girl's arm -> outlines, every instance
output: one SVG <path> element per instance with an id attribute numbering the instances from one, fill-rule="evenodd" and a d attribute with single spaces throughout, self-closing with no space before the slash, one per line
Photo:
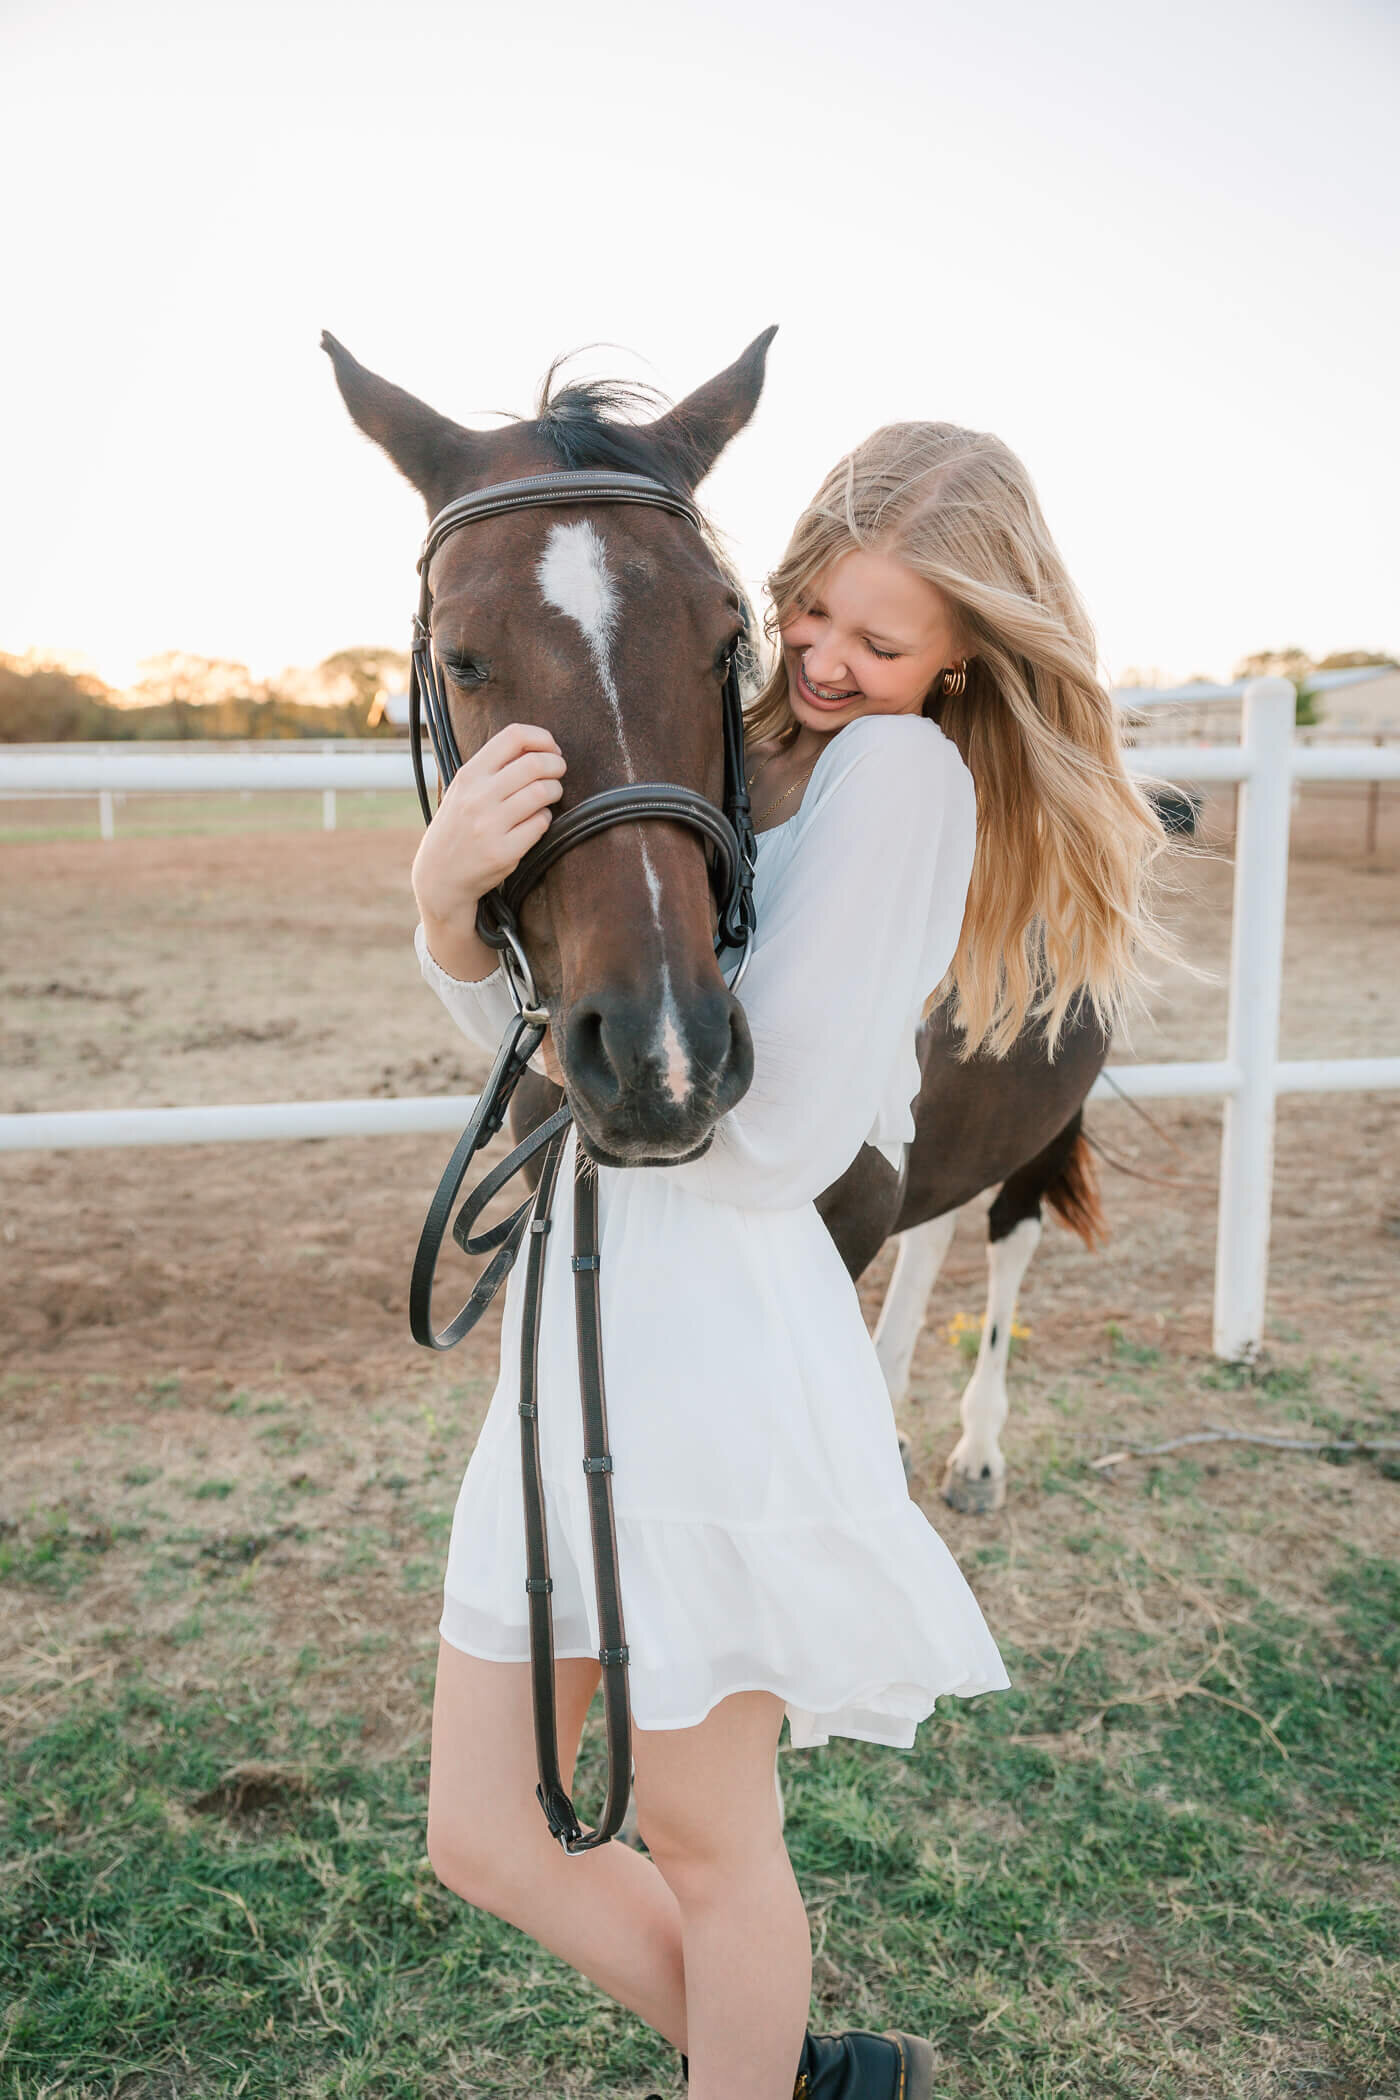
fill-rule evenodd
<path id="1" fill-rule="evenodd" d="M 414 932 L 415 948 L 424 979 L 437 994 L 463 1034 L 493 1057 L 516 1010 L 502 962 L 497 961 L 493 970 L 476 982 L 456 977 L 440 962 L 435 947 L 450 955 L 450 946 L 439 937 L 432 944 L 422 919 Z"/>
<path id="2" fill-rule="evenodd" d="M 710 1148 L 701 1158 L 678 1166 L 647 1168 L 709 1200 L 757 1210 L 799 1207 L 816 1198 L 851 1165 L 874 1124 L 891 1065 L 956 953 L 975 845 L 976 801 L 972 778 L 952 742 L 923 717 L 862 717 L 842 730 L 814 808 L 800 812 L 800 831 L 775 894 L 761 905 L 756 944 L 739 993 L 754 1045 L 754 1076 L 747 1094 L 718 1123 Z"/>

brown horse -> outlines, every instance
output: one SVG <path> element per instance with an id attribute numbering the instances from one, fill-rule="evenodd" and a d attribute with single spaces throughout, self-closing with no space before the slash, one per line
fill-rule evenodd
<path id="1" fill-rule="evenodd" d="M 640 507 L 597 514 L 620 616 L 610 627 L 606 665 L 567 591 L 543 596 L 536 584 L 554 526 L 547 512 L 512 512 L 448 539 L 433 562 L 434 636 L 463 760 L 512 719 L 548 726 L 568 758 L 562 810 L 622 778 L 675 780 L 722 800 L 721 682 L 729 651 L 747 634 L 748 608 L 724 561 L 678 519 Z M 1053 1063 L 1029 1028 L 1005 1059 L 956 1060 L 954 1027 L 942 1006 L 920 1028 L 916 1133 L 899 1174 L 869 1145 L 816 1204 L 853 1278 L 863 1273 L 892 1233 L 901 1243 L 875 1337 L 894 1404 L 902 1403 L 929 1293 L 961 1205 L 999 1185 L 989 1218 L 989 1300 L 978 1365 L 962 1401 L 963 1436 L 946 1462 L 944 1497 L 964 1511 L 992 1511 L 1004 1502 L 1006 1469 L 997 1438 L 1007 1412 L 1005 1370 L 1015 1296 L 1048 1205 L 1092 1247 L 1101 1224 L 1081 1108 L 1110 1048 L 1090 1013 L 1070 1019 Z M 644 1166 L 694 1157 L 751 1081 L 753 1054 L 740 1000 L 727 990 L 713 954 L 714 910 L 698 835 L 673 821 L 611 828 L 563 855 L 525 899 L 521 925 L 582 1146 L 605 1165 Z M 690 494 L 753 412 L 762 390 L 769 328 L 729 367 L 651 423 L 618 420 L 626 390 L 593 383 L 543 391 L 535 417 L 489 433 L 463 428 L 362 367 L 332 336 L 322 338 L 351 416 L 420 491 L 431 515 L 452 499 L 501 480 L 560 468 L 615 467 L 652 475 Z M 518 1143 L 561 1104 L 561 1089 L 528 1070 L 511 1100 L 510 1131 Z M 686 1046 L 693 1091 L 674 1095 L 662 1040 Z M 560 552 L 585 560 L 589 542 L 575 540 Z"/>
<path id="2" fill-rule="evenodd" d="M 688 787 L 720 806 L 725 786 L 721 696 L 729 661 L 749 629 L 746 599 L 714 545 L 682 519 L 651 506 L 580 504 L 508 511 L 448 537 L 431 562 L 432 637 L 463 762 L 512 721 L 548 727 L 568 760 L 555 820 L 606 788 L 659 779 Z M 745 1094 L 754 1054 L 742 1006 L 723 979 L 714 952 L 715 912 L 701 835 L 673 818 L 617 824 L 573 846 L 526 896 L 518 920 L 584 1150 L 602 1165 L 677 1164 L 707 1147 L 718 1119 Z M 644 425 L 610 417 L 625 391 L 593 384 L 545 392 L 534 419 L 484 433 L 459 426 L 362 367 L 332 336 L 322 337 L 350 414 L 424 497 L 430 517 L 452 500 L 487 486 L 561 468 L 603 467 L 649 475 L 688 496 L 753 412 L 761 392 L 770 328 L 730 366 L 667 413 Z"/>

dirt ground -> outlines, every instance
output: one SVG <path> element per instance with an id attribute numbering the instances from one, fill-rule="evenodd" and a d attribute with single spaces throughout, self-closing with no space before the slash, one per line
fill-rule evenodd
<path id="1" fill-rule="evenodd" d="M 0 847 L 0 1112 L 460 1092 L 476 1087 L 486 1068 L 418 978 L 407 875 L 417 833 L 409 827 L 349 833 L 92 840 Z M 158 1366 L 196 1377 L 281 1369 L 361 1393 L 419 1363 L 403 1322 L 407 1264 L 445 1139 L 376 1139 L 16 1155 L 0 1161 L 5 1256 L 0 1318 L 6 1369 L 119 1373 Z M 1180 1322 L 1193 1341 L 1208 1340 L 1219 1107 L 1213 1102 L 1095 1106 L 1089 1126 L 1115 1156 L 1178 1187 L 1103 1170 L 1111 1243 L 1095 1256 L 1054 1228 L 1031 1269 L 1022 1310 L 1044 1340 L 1085 1316 Z M 1344 1332 L 1354 1346 L 1386 1323 L 1400 1250 L 1395 1095 L 1292 1097 L 1281 1102 L 1269 1305 L 1316 1340 Z M 1400 812 L 1382 827 L 1380 853 L 1363 858 L 1359 798 L 1334 790 L 1303 797 L 1295 822 L 1289 901 L 1283 1056 L 1394 1055 L 1400 1045 L 1400 995 L 1394 967 L 1400 916 Z M 1172 972 L 1114 1061 L 1223 1056 L 1231 876 L 1229 807 L 1218 795 L 1168 911 L 1190 959 L 1212 982 Z M 977 1307 L 982 1231 L 975 1205 L 964 1215 L 934 1310 Z M 489 1324 L 457 1356 L 452 1376 L 489 1367 L 496 1346 Z M 865 1279 L 876 1308 L 889 1255 Z"/>
<path id="2" fill-rule="evenodd" d="M 433 1646 L 445 1522 L 498 1361 L 498 1310 L 451 1356 L 433 1359 L 412 1344 L 405 1319 L 409 1263 L 447 1138 L 373 1139 L 9 1155 L 0 1160 L 0 1409 L 7 1455 L 0 1532 L 60 1522 L 99 1544 L 201 1496 L 202 1554 L 262 1559 L 264 1627 L 293 1641 L 318 1578 L 344 1565 L 345 1539 L 368 1524 L 385 1551 L 348 1592 L 321 1595 L 323 1631 L 401 1624 L 420 1662 Z M 0 1111 L 471 1091 L 485 1068 L 417 976 L 408 872 L 418 833 L 410 824 L 357 831 L 40 841 L 0 846 Z M 1100 1166 L 1109 1242 L 1094 1254 L 1052 1223 L 1025 1283 L 1007 1434 L 1013 1512 L 1031 1462 L 1201 1426 L 1204 1378 L 1209 1420 L 1308 1435 L 1307 1423 L 1387 1420 L 1396 1403 L 1400 1097 L 1378 1093 L 1288 1098 L 1280 1102 L 1266 1361 L 1289 1370 L 1304 1401 L 1212 1384 L 1211 1299 L 1220 1108 L 1211 1101 L 1094 1107 L 1088 1128 L 1120 1166 Z M 1295 814 L 1282 1049 L 1286 1057 L 1396 1053 L 1399 1043 L 1400 809 L 1383 809 L 1378 852 L 1363 853 L 1363 791 L 1306 791 Z M 1215 794 L 1168 912 L 1200 977 L 1173 971 L 1117 1061 L 1224 1055 L 1232 803 Z M 963 1213 L 916 1359 L 909 1422 L 919 1498 L 957 1553 L 998 1520 L 955 1516 L 937 1495 L 968 1362 L 948 1324 L 982 1316 L 985 1199 Z M 1217 1490 L 1289 1505 L 1272 1558 L 1286 1587 L 1303 1529 L 1333 1525 L 1336 1495 L 1377 1540 L 1393 1522 L 1393 1487 L 1379 1476 L 1327 1482 L 1325 1507 L 1303 1460 L 1283 1458 L 1280 1484 L 1222 1466 Z M 49 1682 L 64 1625 L 80 1648 L 104 1617 L 101 1581 L 68 1623 L 60 1599 L 40 1613 Z M 992 1623 L 1016 1629 L 1015 1571 L 988 1573 Z M 894 1254 L 887 1248 L 860 1286 L 872 1325 Z M 384 1693 L 383 1725 L 397 1740 L 406 1719 L 396 1694 Z M 1 1704 L 16 1725 L 37 1712 L 24 1694 Z M 154 1634 L 161 1609 L 147 1594 L 142 1629 Z"/>

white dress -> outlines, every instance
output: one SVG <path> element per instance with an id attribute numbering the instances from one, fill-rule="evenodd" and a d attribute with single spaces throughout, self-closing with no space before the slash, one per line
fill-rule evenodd
<path id="1" fill-rule="evenodd" d="M 598 1168 L 603 1363 L 633 1717 L 639 1729 L 691 1727 L 728 1693 L 763 1688 L 784 1698 L 794 1746 L 821 1744 L 833 1733 L 908 1749 L 940 1693 L 967 1697 L 1011 1684 L 999 1652 L 958 1563 L 908 1493 L 888 1394 L 854 1286 L 813 1203 L 870 1141 L 898 1166 L 920 1081 L 913 1038 L 923 1002 L 952 963 L 961 925 L 976 836 L 974 784 L 953 743 L 922 715 L 861 717 L 830 736 L 794 816 L 757 836 L 756 941 L 739 993 L 754 1043 L 754 1081 L 699 1159 L 675 1167 Z M 525 1249 L 505 1285 L 499 1379 L 455 1505 L 439 1631 L 450 1644 L 482 1658 L 525 1661 L 528 1649 L 517 1397 Z M 558 1657 L 594 1656 L 599 1648 L 582 1448 L 572 1268 L 572 1191 L 577 1135 L 570 1125 L 553 1206 L 541 1307 L 539 1419 Z M 450 978 L 428 953 L 420 925 L 416 938 L 422 971 L 466 1036 L 493 1054 L 515 1007 L 502 968 L 473 985 Z"/>

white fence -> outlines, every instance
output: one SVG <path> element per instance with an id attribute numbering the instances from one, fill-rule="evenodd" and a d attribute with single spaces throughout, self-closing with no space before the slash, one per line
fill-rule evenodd
<path id="1" fill-rule="evenodd" d="M 1280 1063 L 1278 1049 L 1291 793 L 1294 781 L 1400 781 L 1400 749 L 1299 745 L 1294 738 L 1295 689 L 1286 680 L 1253 681 L 1245 690 L 1239 746 L 1142 746 L 1125 754 L 1132 773 L 1161 783 L 1239 783 L 1227 1046 L 1224 1062 L 1109 1066 L 1088 1099 L 1212 1096 L 1225 1099 L 1217 1222 L 1213 1349 L 1226 1360 L 1254 1355 L 1264 1328 L 1276 1096 L 1280 1094 L 1400 1088 L 1400 1057 Z M 473 1095 L 141 1110 L 77 1111 L 0 1116 L 0 1150 L 195 1143 L 460 1130 L 476 1105 Z M 310 753 L 127 755 L 8 751 L 0 758 L 0 794 L 203 791 L 412 787 L 411 762 L 406 752 L 357 746 Z"/>
<path id="2" fill-rule="evenodd" d="M 109 841 L 115 838 L 117 808 L 128 795 L 147 793 L 248 793 L 266 790 L 321 792 L 323 829 L 337 829 L 337 791 L 414 790 L 408 744 L 374 739 L 342 739 L 290 750 L 280 741 L 244 741 L 191 751 L 188 743 L 115 743 L 80 746 L 29 746 L 0 759 L 0 799 L 97 798 L 99 837 Z"/>

